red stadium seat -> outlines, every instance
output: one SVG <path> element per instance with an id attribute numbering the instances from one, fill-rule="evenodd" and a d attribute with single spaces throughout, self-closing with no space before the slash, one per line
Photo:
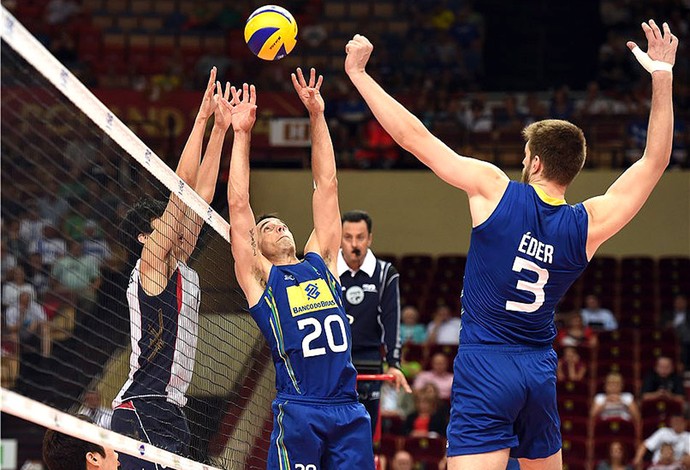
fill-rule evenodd
<path id="1" fill-rule="evenodd" d="M 559 413 L 561 417 L 584 416 L 588 416 L 590 409 L 590 400 L 587 396 L 579 397 L 571 396 L 573 397 L 558 397 L 558 403 Z"/>
<path id="2" fill-rule="evenodd" d="M 607 420 L 597 420 L 594 425 L 593 438 L 595 441 L 601 438 L 635 439 L 636 435 L 636 429 L 633 422 L 620 419 L 609 419 Z"/>
<path id="3" fill-rule="evenodd" d="M 442 438 L 412 437 L 406 437 L 404 443 L 404 449 L 408 451 L 415 459 L 426 458 L 433 458 L 440 459 L 445 455 L 446 447 L 446 440 Z"/>
<path id="4" fill-rule="evenodd" d="M 382 434 L 379 446 L 377 453 L 384 455 L 390 459 L 400 448 L 401 438 L 397 436 L 388 434 Z"/>
<path id="5" fill-rule="evenodd" d="M 588 436 L 589 420 L 588 416 L 566 416 L 561 419 L 561 431 L 563 436 L 572 437 L 582 437 L 586 438 Z"/>
<path id="6" fill-rule="evenodd" d="M 561 381 L 557 382 L 557 396 L 562 398 L 573 397 L 585 397 L 589 398 L 590 394 L 590 388 L 589 383 L 586 379 L 581 381 Z"/>
<path id="7" fill-rule="evenodd" d="M 681 402 L 662 398 L 652 400 L 643 400 L 641 404 L 641 414 L 644 419 L 649 419 L 655 417 L 659 419 L 665 418 L 678 413 L 682 413 L 683 409 L 683 405 Z"/>
<path id="8" fill-rule="evenodd" d="M 578 462 L 587 456 L 587 437 L 563 436 L 562 441 L 562 453 L 564 462 Z"/>

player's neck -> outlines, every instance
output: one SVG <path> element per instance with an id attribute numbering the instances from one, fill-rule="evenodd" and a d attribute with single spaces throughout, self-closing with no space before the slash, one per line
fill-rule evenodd
<path id="1" fill-rule="evenodd" d="M 564 200 L 567 187 L 555 183 L 545 179 L 539 176 L 537 176 L 530 180 L 529 184 L 540 189 L 550 198 Z"/>
<path id="2" fill-rule="evenodd" d="M 275 255 L 270 261 L 274 265 L 280 266 L 283 265 L 290 265 L 299 263 L 300 261 L 296 256 L 294 252 L 290 251 L 291 252 L 280 253 Z"/>

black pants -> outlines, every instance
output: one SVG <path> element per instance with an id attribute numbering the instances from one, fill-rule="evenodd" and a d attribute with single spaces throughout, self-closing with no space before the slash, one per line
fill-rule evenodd
<path id="1" fill-rule="evenodd" d="M 379 415 L 380 399 L 381 381 L 357 381 L 357 389 L 359 400 L 365 407 L 371 418 L 372 436 L 374 435 Z M 359 359 L 353 358 L 353 362 L 358 374 L 381 374 L 383 371 L 380 360 L 376 361 L 364 359 Z"/>

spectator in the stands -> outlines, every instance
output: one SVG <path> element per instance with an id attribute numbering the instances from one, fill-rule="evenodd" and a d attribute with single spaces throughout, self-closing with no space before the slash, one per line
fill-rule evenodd
<path id="1" fill-rule="evenodd" d="M 447 407 L 442 406 L 440 392 L 431 383 L 422 389 L 415 389 L 414 396 L 415 409 L 411 414 L 407 416 L 404 426 L 404 434 L 412 437 L 445 437 L 447 423 Z"/>
<path id="2" fill-rule="evenodd" d="M 412 305 L 406 305 L 401 312 L 400 339 L 402 343 L 423 344 L 426 340 L 426 326 L 418 322 L 420 317 L 418 309 Z"/>
<path id="3" fill-rule="evenodd" d="M 20 366 L 17 387 L 23 394 L 30 391 L 26 388 L 35 384 L 40 374 L 38 367 L 44 357 L 50 356 L 50 340 L 49 327 L 44 310 L 37 302 L 32 299 L 30 294 L 24 292 L 20 294 L 18 303 L 8 308 L 4 315 L 7 332 L 15 345 L 15 350 L 19 350 Z"/>
<path id="4" fill-rule="evenodd" d="M 81 10 L 79 3 L 74 0 L 49 0 L 45 8 L 44 18 L 46 23 L 53 26 L 61 25 L 66 23 Z"/>
<path id="5" fill-rule="evenodd" d="M 670 417 L 670 426 L 661 428 L 655 431 L 652 435 L 647 438 L 638 446 L 635 457 L 633 461 L 633 465 L 641 465 L 647 454 L 652 452 L 652 463 L 656 463 L 660 460 L 662 444 L 670 444 L 673 446 L 675 459 L 689 461 L 686 463 L 690 464 L 689 458 L 690 450 L 690 432 L 686 432 L 686 417 L 682 414 L 677 414 Z"/>
<path id="6" fill-rule="evenodd" d="M 26 257 L 28 247 L 25 241 L 20 237 L 20 223 L 19 219 L 11 219 L 7 221 L 7 228 L 3 226 L 2 239 L 5 243 L 6 248 L 9 254 L 13 255 L 20 263 Z M 2 204 L 4 205 L 4 193 Z"/>
<path id="7" fill-rule="evenodd" d="M 84 229 L 88 216 L 89 210 L 87 202 L 81 199 L 70 200 L 71 204 L 71 209 L 64 219 L 62 227 L 62 232 L 67 239 L 82 240 L 84 235 Z"/>
<path id="8" fill-rule="evenodd" d="M 38 253 L 41 257 L 42 263 L 49 267 L 53 265 L 55 261 L 65 255 L 67 246 L 66 242 L 60 235 L 59 231 L 51 224 L 46 224 L 43 229 L 43 233 L 40 239 L 33 243 L 29 248 L 29 253 Z"/>
<path id="9" fill-rule="evenodd" d="M 593 80 L 588 83 L 587 86 L 586 93 L 583 99 L 577 102 L 576 107 L 576 115 L 581 119 L 589 117 L 607 115 L 612 111 L 612 106 L 610 101 L 601 91 L 597 81 Z"/>
<path id="10" fill-rule="evenodd" d="M 46 220 L 41 218 L 38 210 L 37 201 L 33 199 L 29 199 L 26 204 L 26 209 L 19 223 L 19 236 L 25 245 L 26 246 L 30 246 L 40 238 L 41 238 L 43 231 L 43 227 L 47 224 Z"/>
<path id="11" fill-rule="evenodd" d="M 621 374 L 614 372 L 610 372 L 606 377 L 604 385 L 604 392 L 595 394 L 590 411 L 590 418 L 593 420 L 602 420 L 619 419 L 631 422 L 637 427 L 640 425 L 640 412 L 633 394 L 628 392 L 624 392 L 624 381 Z"/>
<path id="12" fill-rule="evenodd" d="M 647 470 L 686 470 L 686 468 L 681 460 L 676 458 L 675 456 L 673 444 L 669 443 L 665 443 L 661 445 L 659 458 L 658 462 L 650 466 Z"/>
<path id="13" fill-rule="evenodd" d="M 609 446 L 609 456 L 607 460 L 604 460 L 598 463 L 596 470 L 633 470 L 633 467 L 627 463 L 629 460 L 625 454 L 625 448 L 620 441 L 612 441 Z"/>
<path id="14" fill-rule="evenodd" d="M 686 371 L 690 371 L 690 311 L 688 307 L 687 295 L 679 294 L 674 297 L 673 308 L 662 316 L 662 324 L 667 328 L 675 328 L 681 347 L 681 361 Z"/>
<path id="15" fill-rule="evenodd" d="M 587 367 L 574 346 L 567 346 L 563 348 L 561 359 L 559 358 L 557 369 L 557 381 L 579 381 L 583 380 L 587 372 Z"/>
<path id="16" fill-rule="evenodd" d="M 471 100 L 461 118 L 461 122 L 467 131 L 476 133 L 483 132 L 490 132 L 493 128 L 493 117 L 490 108 L 483 97 L 477 96 Z"/>
<path id="17" fill-rule="evenodd" d="M 346 137 L 351 147 L 360 136 L 364 123 L 369 119 L 369 111 L 365 103 L 355 89 L 350 89 L 345 98 L 340 100 L 336 105 L 335 111 L 337 120 L 346 130 Z"/>
<path id="18" fill-rule="evenodd" d="M 590 327 L 595 331 L 612 331 L 618 329 L 618 323 L 611 310 L 608 309 L 601 306 L 598 296 L 594 294 L 590 294 L 585 297 L 584 307 L 581 311 L 581 314 L 584 325 Z"/>
<path id="19" fill-rule="evenodd" d="M 16 266 L 17 266 L 17 259 L 7 248 L 6 243 L 3 238 L 0 245 L 0 251 L 1 257 L 0 261 L 1 281 L 4 284 Z"/>
<path id="20" fill-rule="evenodd" d="M 391 470 L 413 470 L 415 467 L 415 462 L 411 454 L 404 450 L 398 450 L 393 456 L 391 460 L 390 467 Z"/>
<path id="21" fill-rule="evenodd" d="M 430 370 L 422 370 L 416 377 L 413 384 L 413 389 L 418 390 L 422 389 L 428 384 L 433 384 L 438 391 L 440 398 L 446 400 L 450 399 L 453 379 L 453 373 L 449 371 L 449 358 L 444 354 L 440 352 L 433 355 L 430 361 Z"/>
<path id="22" fill-rule="evenodd" d="M 94 304 L 100 283 L 100 274 L 98 260 L 93 257 L 83 255 L 81 242 L 71 239 L 68 244 L 68 254 L 56 261 L 52 269 L 52 276 L 54 283 L 53 290 L 64 297 L 76 301 L 78 307 L 85 311 L 90 312 Z"/>
<path id="23" fill-rule="evenodd" d="M 84 235 L 82 243 L 83 251 L 83 256 L 93 256 L 102 264 L 108 260 L 112 255 L 110 247 L 107 241 L 103 236 L 103 232 L 96 221 L 92 219 L 86 221 L 84 228 Z"/>
<path id="24" fill-rule="evenodd" d="M 680 402 L 685 404 L 685 392 L 682 378 L 676 373 L 673 361 L 670 357 L 660 356 L 656 361 L 654 369 L 645 376 L 641 391 L 642 400 L 648 400 L 667 399 Z"/>
<path id="25" fill-rule="evenodd" d="M 398 146 L 389 134 L 383 128 L 377 120 L 372 118 L 367 121 L 363 128 L 363 138 L 360 140 L 362 144 L 355 152 L 355 160 L 360 168 L 383 168 L 388 169 L 394 166 L 400 155 Z"/>
<path id="26" fill-rule="evenodd" d="M 38 210 L 41 218 L 45 220 L 50 224 L 56 227 L 60 225 L 61 220 L 65 216 L 69 209 L 69 205 L 66 199 L 62 197 L 58 194 L 59 186 L 54 176 L 44 178 L 43 182 L 44 196 L 38 199 L 37 204 Z"/>
<path id="27" fill-rule="evenodd" d="M 460 324 L 461 324 L 460 318 L 452 316 L 451 309 L 446 305 L 441 305 L 436 310 L 431 321 L 427 327 L 427 344 L 458 345 L 459 341 Z"/>
<path id="28" fill-rule="evenodd" d="M 557 344 L 562 347 L 570 346 L 579 347 L 595 347 L 598 342 L 597 336 L 591 327 L 585 326 L 581 314 L 578 312 L 574 312 L 569 314 L 566 321 L 566 327 L 559 330 L 556 340 Z"/>
<path id="29" fill-rule="evenodd" d="M 8 281 L 2 286 L 2 303 L 3 307 L 17 306 L 21 294 L 25 293 L 29 295 L 31 300 L 35 300 L 37 297 L 36 291 L 33 285 L 26 281 L 26 273 L 24 267 L 19 265 L 13 269 Z"/>
<path id="30" fill-rule="evenodd" d="M 39 302 L 45 296 L 50 286 L 50 276 L 48 271 L 42 261 L 42 258 L 40 253 L 35 252 L 30 254 L 28 259 L 26 276 L 28 281 L 35 288 Z"/>
<path id="31" fill-rule="evenodd" d="M 493 110 L 495 129 L 503 133 L 519 134 L 525 126 L 527 116 L 524 110 L 518 105 L 518 101 L 515 94 L 506 94 L 502 102 L 502 105 Z"/>
<path id="32" fill-rule="evenodd" d="M 572 120 L 575 110 L 574 105 L 570 97 L 570 93 L 568 87 L 564 85 L 562 85 L 553 92 L 550 103 L 549 110 L 549 114 L 552 119 Z"/>
<path id="33" fill-rule="evenodd" d="M 82 404 L 77 413 L 77 414 L 87 416 L 97 425 L 105 429 L 110 429 L 111 421 L 113 412 L 111 408 L 103 406 L 100 392 L 97 389 L 93 388 L 86 391 L 82 400 Z"/>

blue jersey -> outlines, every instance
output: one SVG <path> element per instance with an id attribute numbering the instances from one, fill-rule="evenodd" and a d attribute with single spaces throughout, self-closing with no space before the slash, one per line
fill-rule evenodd
<path id="1" fill-rule="evenodd" d="M 473 229 L 466 267 L 462 300 L 463 309 L 460 344 L 516 344 L 540 346 L 550 345 L 555 337 L 554 310 L 561 298 L 587 265 L 586 245 L 588 225 L 587 212 L 582 204 L 571 206 L 562 201 L 554 201 L 544 194 L 540 196 L 533 186 L 511 181 L 496 209 L 486 221 Z"/>
<path id="2" fill-rule="evenodd" d="M 301 262 L 292 265 L 272 266 L 266 288 L 259 302 L 249 310 L 271 348 L 276 372 L 276 389 L 281 396 L 306 401 L 327 399 L 331 400 L 356 401 L 356 371 L 351 362 L 351 333 L 341 298 L 341 287 L 320 256 L 315 253 L 307 253 Z"/>

